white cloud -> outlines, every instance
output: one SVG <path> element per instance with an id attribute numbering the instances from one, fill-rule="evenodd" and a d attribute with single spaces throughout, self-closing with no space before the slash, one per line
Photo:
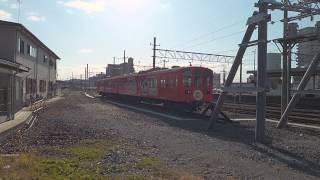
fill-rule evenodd
<path id="1" fill-rule="evenodd" d="M 80 79 L 82 74 L 82 78 L 84 78 L 84 69 L 86 66 L 86 64 L 82 64 L 74 65 L 73 66 L 61 64 L 62 65 L 58 65 L 58 79 L 61 80 L 66 80 L 70 79 L 70 78 L 73 73 L 73 77 L 77 79 Z M 100 74 L 101 72 L 105 72 L 105 65 L 94 65 L 90 64 L 89 67 L 90 75 L 93 76 L 96 74 Z M 61 63 L 63 63 L 62 61 Z"/>
<path id="2" fill-rule="evenodd" d="M 41 16 L 34 12 L 31 12 L 27 13 L 27 20 L 35 22 L 42 22 L 46 21 L 46 18 L 43 16 Z"/>
<path id="3" fill-rule="evenodd" d="M 11 20 L 12 15 L 8 12 L 3 10 L 0 10 L 0 19 L 3 20 Z"/>
<path id="4" fill-rule="evenodd" d="M 10 4 L 10 8 L 13 9 L 18 9 L 19 8 L 17 4 Z"/>
<path id="5" fill-rule="evenodd" d="M 28 15 L 27 19 L 30 21 L 37 22 L 41 22 L 46 21 L 46 18 L 42 16 L 32 15 Z"/>
<path id="6" fill-rule="evenodd" d="M 70 0 L 68 1 L 57 1 L 57 3 L 62 5 L 68 8 L 71 8 L 79 10 L 84 11 L 87 13 L 99 12 L 103 12 L 105 9 L 106 4 L 106 0 L 94 0 L 90 1 L 86 0 Z"/>
<path id="7" fill-rule="evenodd" d="M 78 53 L 83 54 L 89 54 L 93 53 L 93 49 L 87 48 L 82 48 L 84 49 L 80 49 L 78 52 Z"/>
<path id="8" fill-rule="evenodd" d="M 74 14 L 73 10 L 69 9 L 66 9 L 66 13 L 69 14 Z"/>

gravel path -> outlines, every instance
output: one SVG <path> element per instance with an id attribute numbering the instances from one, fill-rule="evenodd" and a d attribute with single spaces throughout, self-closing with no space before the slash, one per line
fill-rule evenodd
<path id="1" fill-rule="evenodd" d="M 209 132 L 205 131 L 206 121 L 174 121 L 124 109 L 107 103 L 100 99 L 91 99 L 84 96 L 79 92 L 67 92 L 63 100 L 57 101 L 50 105 L 48 110 L 42 114 L 33 128 L 25 133 L 19 141 L 15 136 L 2 141 L 0 152 L 5 153 L 13 153 L 43 144 L 72 143 L 86 137 L 102 136 L 103 132 L 121 137 L 138 146 L 150 147 L 152 156 L 156 156 L 169 166 L 178 167 L 194 175 L 209 179 L 320 179 L 320 133 L 296 128 L 291 128 L 281 131 L 274 128 L 275 124 L 267 124 L 267 133 L 268 141 L 266 145 L 257 144 L 253 143 L 254 131 L 254 124 L 250 122 L 243 122 L 239 124 L 219 124 Z M 43 123 L 41 119 L 49 119 Z"/>

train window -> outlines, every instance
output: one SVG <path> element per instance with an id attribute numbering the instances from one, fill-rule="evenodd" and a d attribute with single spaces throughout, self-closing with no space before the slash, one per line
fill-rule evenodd
<path id="1" fill-rule="evenodd" d="M 189 70 L 185 70 L 183 78 L 183 83 L 185 88 L 189 88 L 192 87 L 192 74 L 191 69 L 187 69 Z"/>
<path id="2" fill-rule="evenodd" d="M 210 87 L 211 86 L 212 78 L 212 74 L 209 72 L 204 72 L 204 80 L 203 78 L 204 82 L 204 83 L 206 87 Z"/>
<path id="3" fill-rule="evenodd" d="M 183 82 L 183 83 L 186 88 L 190 88 L 192 85 L 192 78 L 190 77 L 184 77 Z"/>
<path id="4" fill-rule="evenodd" d="M 175 84 L 176 82 L 176 87 L 178 87 L 178 77 L 176 77 L 176 81 Z"/>
<path id="5" fill-rule="evenodd" d="M 202 86 L 202 82 L 201 71 L 196 71 L 195 74 L 195 82 L 196 88 L 200 88 Z"/>
<path id="6" fill-rule="evenodd" d="M 210 87 L 210 77 L 206 77 L 206 87 Z"/>

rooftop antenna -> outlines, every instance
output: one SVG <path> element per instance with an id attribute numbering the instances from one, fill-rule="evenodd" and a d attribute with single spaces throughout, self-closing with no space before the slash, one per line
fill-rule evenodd
<path id="1" fill-rule="evenodd" d="M 18 4 L 18 23 L 20 23 L 20 18 L 21 4 L 21 0 L 17 0 Z"/>

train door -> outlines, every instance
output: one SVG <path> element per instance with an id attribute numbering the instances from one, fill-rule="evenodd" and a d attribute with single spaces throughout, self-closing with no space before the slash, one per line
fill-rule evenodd
<path id="1" fill-rule="evenodd" d="M 158 97 L 158 86 L 156 77 L 150 77 L 149 79 L 148 77 L 149 91 L 149 96 L 156 97 Z"/>
<path id="2" fill-rule="evenodd" d="M 192 88 L 194 83 L 191 82 L 193 82 L 192 77 L 192 70 L 190 69 L 185 69 L 183 73 L 183 80 L 182 85 L 183 83 L 182 93 L 184 95 L 183 98 L 184 100 L 188 100 L 191 101 L 192 99 Z"/>
<path id="3" fill-rule="evenodd" d="M 148 85 L 148 79 L 147 79 L 143 77 L 141 79 L 141 95 L 144 96 L 148 96 L 148 88 L 149 90 Z"/>

